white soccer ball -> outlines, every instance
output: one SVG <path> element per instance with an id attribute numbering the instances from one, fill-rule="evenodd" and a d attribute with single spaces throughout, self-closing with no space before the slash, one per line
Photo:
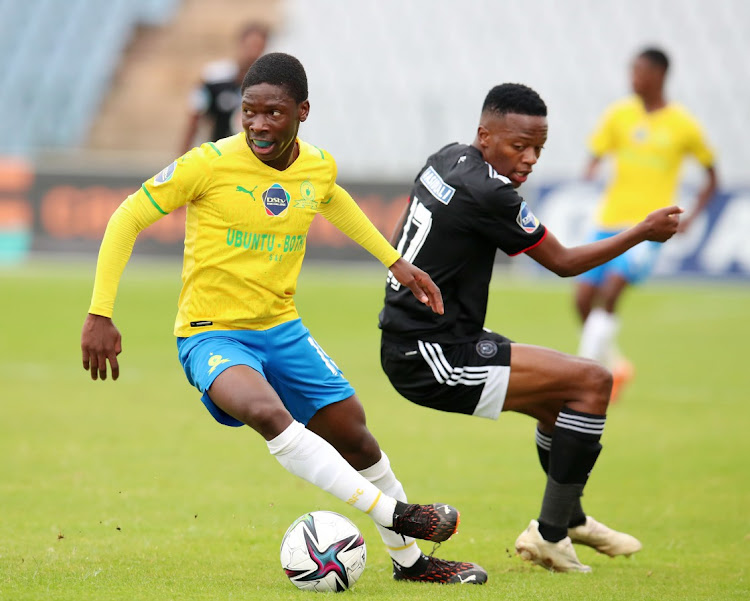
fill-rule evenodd
<path id="1" fill-rule="evenodd" d="M 300 589 L 321 592 L 339 592 L 351 588 L 364 571 L 366 560 L 366 546 L 362 535 L 356 526 L 348 519 L 340 514 L 328 511 L 314 511 L 301 516 L 293 522 L 286 532 L 282 540 L 280 550 L 281 565 L 292 583 Z"/>

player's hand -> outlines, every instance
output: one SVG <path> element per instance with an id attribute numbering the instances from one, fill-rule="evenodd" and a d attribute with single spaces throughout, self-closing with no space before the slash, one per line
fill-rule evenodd
<path id="1" fill-rule="evenodd" d="M 403 258 L 399 258 L 390 268 L 391 273 L 401 284 L 409 288 L 417 299 L 431 308 L 433 312 L 441 315 L 445 312 L 441 293 L 439 288 L 432 280 L 428 274 L 410 263 Z"/>
<path id="2" fill-rule="evenodd" d="M 680 222 L 679 215 L 685 211 L 677 206 L 666 207 L 650 213 L 642 223 L 645 230 L 645 240 L 659 242 L 664 242 L 672 237 L 678 231 Z"/>
<path id="3" fill-rule="evenodd" d="M 88 314 L 83 326 L 81 341 L 83 364 L 84 369 L 90 372 L 92 380 L 107 380 L 107 361 L 109 361 L 113 381 L 119 377 L 119 366 L 117 358 L 122 349 L 120 333 L 110 318 L 92 314 Z"/>

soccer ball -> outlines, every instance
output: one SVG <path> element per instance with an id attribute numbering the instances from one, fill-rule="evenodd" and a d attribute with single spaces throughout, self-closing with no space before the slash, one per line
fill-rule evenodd
<path id="1" fill-rule="evenodd" d="M 291 582 L 300 589 L 321 592 L 339 592 L 351 588 L 364 571 L 366 560 L 366 546 L 362 535 L 356 526 L 348 519 L 340 514 L 328 511 L 314 511 L 301 516 L 293 522 L 286 532 L 282 540 L 280 550 L 281 565 Z"/>

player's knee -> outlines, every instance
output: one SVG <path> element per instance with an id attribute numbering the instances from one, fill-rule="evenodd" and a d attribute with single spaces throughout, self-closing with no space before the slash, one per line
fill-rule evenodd
<path id="1" fill-rule="evenodd" d="M 365 427 L 363 432 L 349 432 L 336 446 L 342 456 L 354 467 L 359 470 L 364 469 L 376 463 L 381 459 L 381 451 L 378 442 Z"/>
<path id="2" fill-rule="evenodd" d="M 587 412 L 601 415 L 605 414 L 610 398 L 613 380 L 611 372 L 606 368 L 597 362 L 588 360 L 584 369 L 584 380 L 586 391 L 585 397 L 588 408 Z"/>
<path id="3" fill-rule="evenodd" d="M 241 421 L 252 428 L 268 440 L 278 435 L 288 426 L 289 418 L 288 413 L 282 408 L 270 407 L 252 403 L 245 406 L 243 406 L 236 417 Z"/>

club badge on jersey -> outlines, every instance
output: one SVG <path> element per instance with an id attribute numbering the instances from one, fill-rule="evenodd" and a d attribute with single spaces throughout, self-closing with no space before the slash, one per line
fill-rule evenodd
<path id="1" fill-rule="evenodd" d="M 516 220 L 517 224 L 527 233 L 531 234 L 539 227 L 540 223 L 524 200 L 521 204 Z"/>

